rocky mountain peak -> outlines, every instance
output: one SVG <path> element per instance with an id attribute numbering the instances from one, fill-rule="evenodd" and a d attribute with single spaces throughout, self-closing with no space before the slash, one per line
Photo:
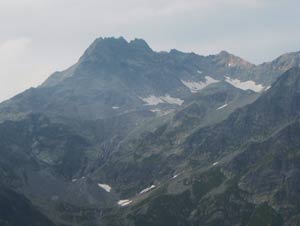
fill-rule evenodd
<path id="1" fill-rule="evenodd" d="M 152 50 L 148 44 L 145 40 L 136 38 L 136 39 L 133 40 L 129 42 L 129 45 L 134 48 L 137 49 L 147 51 L 152 51 Z"/>
<path id="2" fill-rule="evenodd" d="M 277 58 L 272 64 L 273 66 L 278 68 L 278 69 L 282 71 L 286 71 L 291 68 L 294 67 L 299 67 L 300 65 L 300 52 L 294 52 L 290 53 L 284 54 Z"/>
<path id="3" fill-rule="evenodd" d="M 217 54 L 216 56 L 217 62 L 218 60 L 220 64 L 223 64 L 227 66 L 228 67 L 237 67 L 250 68 L 254 66 L 254 65 L 247 61 L 228 52 L 224 50 Z"/>
<path id="4" fill-rule="evenodd" d="M 99 38 L 95 40 L 85 52 L 81 58 L 79 62 L 90 61 L 94 61 L 99 62 L 103 61 L 107 63 L 109 61 L 115 61 L 119 59 L 134 58 L 142 56 L 140 55 L 151 53 L 152 51 L 151 49 L 145 41 L 141 39 L 136 39 L 129 42 L 122 37 L 117 38 L 112 37 L 108 38 Z"/>
<path id="5" fill-rule="evenodd" d="M 222 50 L 219 54 L 220 56 L 227 57 L 231 55 L 233 54 L 231 54 L 227 51 L 226 50 Z"/>

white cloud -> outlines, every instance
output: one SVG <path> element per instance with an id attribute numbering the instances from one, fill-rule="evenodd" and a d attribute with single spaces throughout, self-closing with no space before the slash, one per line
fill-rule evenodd
<path id="1" fill-rule="evenodd" d="M 19 39 L 14 39 L 8 40 L 1 44 L 0 45 L 0 64 L 3 64 L 3 60 L 5 62 L 10 61 L 14 61 L 18 59 L 23 56 L 30 47 L 31 43 L 31 39 L 27 38 L 17 38 Z M 6 65 L 1 65 L 2 67 Z"/>
<path id="2" fill-rule="evenodd" d="M 32 50 L 32 39 L 25 37 L 21 37 L 14 39 L 10 39 L 0 43 L 0 101 L 4 100 L 32 86 L 38 85 L 45 77 L 45 73 L 49 73 L 49 66 L 42 64 L 36 59 L 33 57 Z"/>

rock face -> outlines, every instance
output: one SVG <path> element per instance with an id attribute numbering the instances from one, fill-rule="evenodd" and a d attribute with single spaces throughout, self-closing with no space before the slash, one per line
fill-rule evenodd
<path id="1" fill-rule="evenodd" d="M 18 225 L 31 226 L 54 226 L 54 224 L 37 210 L 37 208 L 33 206 L 31 202 L 23 196 L 1 185 L 0 188 L 0 224 L 3 225 L 20 226 Z"/>
<path id="2" fill-rule="evenodd" d="M 300 85 L 299 53 L 286 54 L 272 62 L 255 65 L 224 51 L 216 55 L 204 56 L 172 50 L 168 52 L 154 52 L 144 40 L 138 39 L 129 42 L 122 38 L 98 38 L 86 51 L 76 64 L 64 71 L 54 73 L 39 87 L 30 89 L 0 104 L 0 181 L 0 206 L 9 206 L 4 214 L 0 215 L 0 223 L 7 226 L 24 225 L 91 226 L 95 225 L 162 226 L 226 225 L 257 226 L 266 225 L 277 226 L 298 225 L 300 220 L 299 206 L 300 200 L 299 181 Z"/>

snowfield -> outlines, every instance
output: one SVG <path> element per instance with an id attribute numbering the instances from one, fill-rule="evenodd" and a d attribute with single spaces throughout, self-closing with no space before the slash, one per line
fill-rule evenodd
<path id="1" fill-rule="evenodd" d="M 237 88 L 244 90 L 251 90 L 255 92 L 261 92 L 265 90 L 265 88 L 264 86 L 260 84 L 256 84 L 255 82 L 250 80 L 248 81 L 243 82 L 237 79 L 232 79 L 228 77 L 225 77 L 226 80 L 225 81 L 234 86 Z"/>
<path id="2" fill-rule="evenodd" d="M 192 81 L 187 81 L 181 80 L 182 83 L 188 88 L 189 88 L 192 93 L 196 93 L 201 90 L 208 86 L 208 85 L 213 84 L 219 82 L 219 81 L 212 78 L 213 77 L 205 76 L 205 80 L 206 80 L 205 82 L 199 81 L 200 82 Z"/>
<path id="3" fill-rule="evenodd" d="M 182 105 L 184 102 L 185 101 L 179 98 L 175 98 L 170 96 L 171 95 L 166 94 L 165 96 L 161 96 L 159 97 L 152 95 L 149 96 L 145 98 L 141 98 L 146 104 L 147 105 L 155 106 L 155 105 L 167 103 L 168 104 L 178 105 Z"/>
<path id="4" fill-rule="evenodd" d="M 150 95 L 150 96 L 145 98 L 141 98 L 146 104 L 147 105 L 157 105 L 165 102 L 159 97 L 153 96 L 155 95 Z"/>

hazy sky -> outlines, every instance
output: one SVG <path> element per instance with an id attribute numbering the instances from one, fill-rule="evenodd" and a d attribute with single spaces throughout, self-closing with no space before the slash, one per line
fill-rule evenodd
<path id="1" fill-rule="evenodd" d="M 300 17 L 299 12 L 300 0 L 0 0 L 0 100 L 3 100 L 29 87 L 38 85 L 50 74 L 55 71 L 64 69 L 77 61 L 82 53 L 95 38 L 109 36 L 123 36 L 127 39 L 132 39 L 136 37 L 145 39 L 154 50 L 167 50 L 174 48 L 185 51 L 192 51 L 204 55 L 216 53 L 224 49 L 255 63 L 271 60 L 283 53 L 300 50 Z"/>

